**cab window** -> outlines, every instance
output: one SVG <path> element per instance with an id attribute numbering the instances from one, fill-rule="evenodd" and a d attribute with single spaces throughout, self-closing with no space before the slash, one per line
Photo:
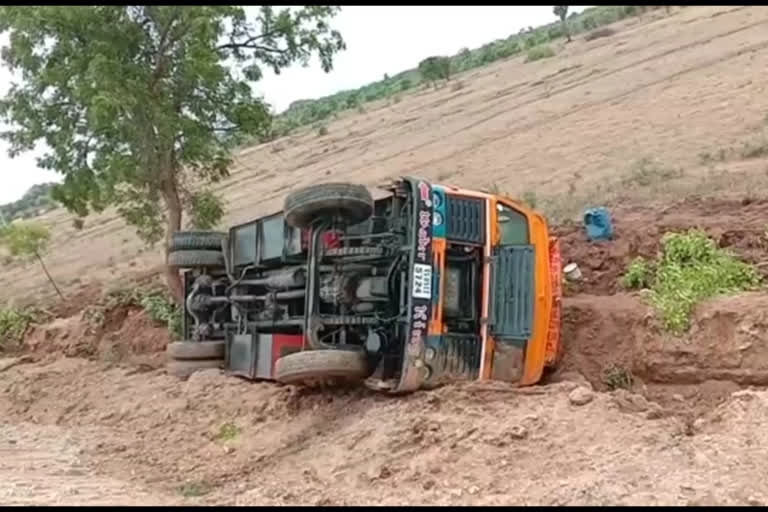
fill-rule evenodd
<path id="1" fill-rule="evenodd" d="M 500 237 L 500 245 L 504 246 L 515 245 L 527 245 L 529 242 L 529 233 L 528 220 L 525 215 L 511 208 L 500 203 L 497 203 L 497 219 Z"/>

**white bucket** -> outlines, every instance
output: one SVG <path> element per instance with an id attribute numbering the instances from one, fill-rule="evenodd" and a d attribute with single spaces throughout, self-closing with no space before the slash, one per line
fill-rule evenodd
<path id="1" fill-rule="evenodd" d="M 582 278 L 582 274 L 577 264 L 575 263 L 569 263 L 563 269 L 566 279 L 573 281 L 577 281 Z"/>

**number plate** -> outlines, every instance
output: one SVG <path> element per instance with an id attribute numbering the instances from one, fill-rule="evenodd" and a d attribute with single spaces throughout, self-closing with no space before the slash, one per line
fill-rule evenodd
<path id="1" fill-rule="evenodd" d="M 414 265 L 413 290 L 413 297 L 420 299 L 430 299 L 432 295 L 432 266 L 418 263 Z"/>

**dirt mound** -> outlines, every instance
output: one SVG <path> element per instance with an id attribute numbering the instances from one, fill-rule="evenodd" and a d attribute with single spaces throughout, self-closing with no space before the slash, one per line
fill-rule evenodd
<path id="1" fill-rule="evenodd" d="M 692 198 L 662 208 L 650 206 L 617 208 L 612 210 L 615 238 L 609 242 L 588 242 L 582 225 L 571 223 L 557 227 L 553 230 L 560 239 L 564 262 L 578 262 L 584 276 L 581 282 L 569 285 L 565 290 L 567 296 L 582 293 L 597 295 L 610 295 L 621 291 L 619 280 L 629 264 L 636 257 L 654 258 L 659 253 L 662 235 L 670 231 L 683 231 L 693 228 L 702 229 L 718 243 L 719 247 L 729 249 L 740 258 L 750 263 L 759 264 L 767 261 L 768 237 L 766 230 L 766 219 L 768 215 L 768 200 L 748 201 Z M 760 269 L 764 276 L 768 276 L 768 265 L 761 265 Z"/>
<path id="2" fill-rule="evenodd" d="M 768 296 L 764 293 L 748 293 L 736 296 L 714 298 L 702 304 L 695 310 L 692 329 L 683 336 L 675 337 L 659 329 L 652 313 L 639 294 L 619 294 L 611 296 L 581 295 L 565 299 L 563 314 L 563 341 L 566 348 L 562 363 L 554 377 L 576 373 L 583 375 L 597 389 L 606 390 L 611 388 L 610 371 L 626 371 L 633 379 L 632 389 L 671 408 L 670 414 L 690 414 L 706 410 L 719 403 L 732 392 L 748 385 L 768 385 Z"/>
<path id="3" fill-rule="evenodd" d="M 0 390 L 0 414 L 7 421 L 25 421 L 30 429 L 55 426 L 78 433 L 80 467 L 101 479 L 117 478 L 182 503 L 221 504 L 313 504 L 336 505 L 375 504 L 490 505 L 511 504 L 763 504 L 767 493 L 761 455 L 768 446 L 768 438 L 755 434 L 768 416 L 766 393 L 739 394 L 692 426 L 673 417 L 659 418 L 648 413 L 654 404 L 624 391 L 604 394 L 580 388 L 583 405 L 574 405 L 575 382 L 519 390 L 499 383 L 453 386 L 397 398 L 360 390 L 341 392 L 310 392 L 264 383 L 249 383 L 211 371 L 198 373 L 182 384 L 158 371 L 143 372 L 79 359 L 67 359 L 48 364 L 37 363 L 13 367 L 2 374 L 4 385 Z"/>
<path id="4" fill-rule="evenodd" d="M 154 324 L 142 309 L 130 306 L 119 306 L 109 309 L 85 309 L 69 317 L 55 319 L 48 323 L 32 327 L 25 337 L 23 349 L 33 354 L 59 354 L 69 357 L 93 357 L 112 362 L 130 359 L 135 361 L 160 362 L 160 357 L 139 358 L 135 356 L 158 355 L 163 351 L 170 339 L 170 334 L 165 326 Z"/>

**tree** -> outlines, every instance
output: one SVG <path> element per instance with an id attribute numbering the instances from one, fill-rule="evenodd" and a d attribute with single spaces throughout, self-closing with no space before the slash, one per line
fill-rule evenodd
<path id="1" fill-rule="evenodd" d="M 10 32 L 10 44 L 2 50 L 2 60 L 11 70 L 22 73 L 23 83 L 14 83 L 0 103 L 0 118 L 12 127 L 0 135 L 9 143 L 11 157 L 32 149 L 37 141 L 45 141 L 50 149 L 37 164 L 65 175 L 63 182 L 52 190 L 53 197 L 80 217 L 113 205 L 150 245 L 161 240 L 165 231 L 166 259 L 172 233 L 181 229 L 184 213 L 192 212 L 201 186 L 227 177 L 234 147 L 254 137 L 269 136 L 271 120 L 268 103 L 254 95 L 250 85 L 261 78 L 265 66 L 276 73 L 297 62 L 307 65 L 310 58 L 317 55 L 326 73 L 332 69 L 334 55 L 346 47 L 340 34 L 328 25 L 340 8 L 332 6 L 312 6 L 277 9 L 270 6 L 253 7 L 257 14 L 250 20 L 242 6 L 107 6 L 0 6 L 0 33 Z M 179 273 L 167 267 L 167 282 L 177 300 L 182 295 Z"/>
<path id="2" fill-rule="evenodd" d="M 0 244 L 6 246 L 12 257 L 19 257 L 27 259 L 36 258 L 39 262 L 45 274 L 59 296 L 64 300 L 64 296 L 53 279 L 43 261 L 41 254 L 45 252 L 50 238 L 50 233 L 46 227 L 39 224 L 24 222 L 15 222 L 5 226 L 0 229 Z"/>
<path id="3" fill-rule="evenodd" d="M 449 57 L 444 57 L 432 56 L 421 61 L 418 66 L 418 70 L 423 79 L 434 83 L 441 79 L 449 80 L 451 75 L 451 61 Z"/>
<path id="4" fill-rule="evenodd" d="M 554 6 L 553 11 L 554 15 L 560 18 L 563 28 L 563 30 L 567 38 L 567 42 L 571 42 L 571 35 L 568 26 L 567 21 L 567 17 L 569 6 L 565 5 L 566 6 L 561 5 L 559 6 Z"/>

